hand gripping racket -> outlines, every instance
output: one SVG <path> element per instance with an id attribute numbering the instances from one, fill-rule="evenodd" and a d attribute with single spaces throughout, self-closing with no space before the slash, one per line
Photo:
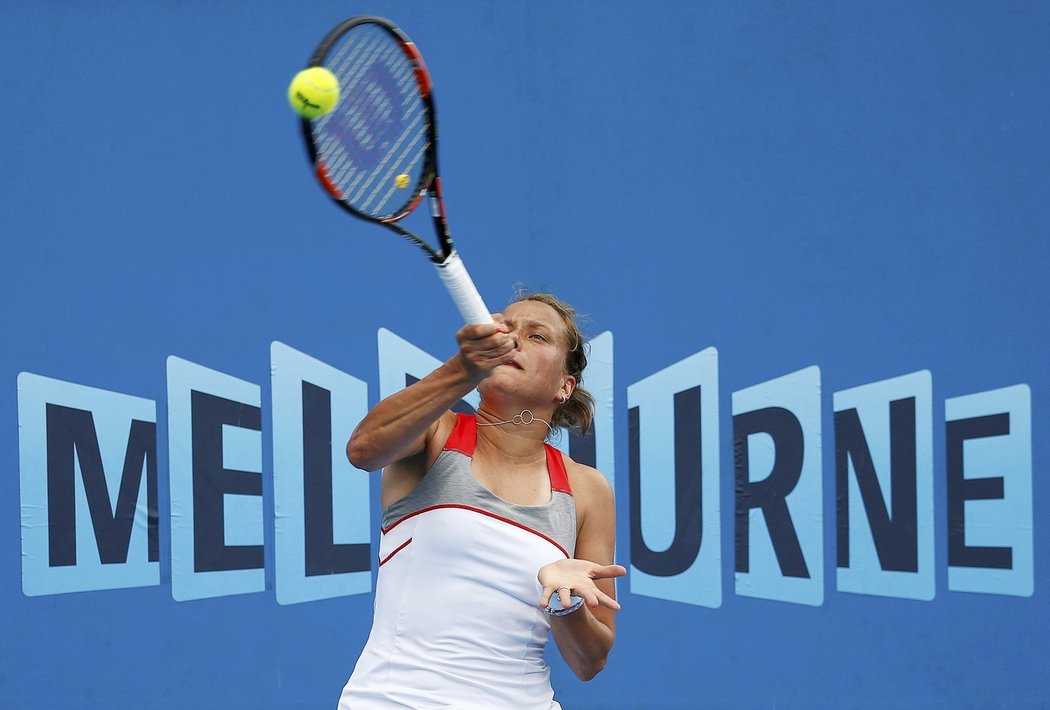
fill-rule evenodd
<path id="1" fill-rule="evenodd" d="M 310 59 L 307 67 L 324 66 L 338 78 L 341 97 L 332 111 L 314 119 L 302 119 L 301 124 L 308 154 L 319 182 L 335 202 L 355 217 L 385 226 L 412 242 L 428 255 L 467 324 L 492 323 L 490 315 L 451 241 L 437 165 L 437 132 L 431 78 L 418 49 L 402 30 L 385 18 L 360 16 L 347 19 L 329 32 Z M 436 249 L 400 223 L 428 196 L 440 248 Z"/>

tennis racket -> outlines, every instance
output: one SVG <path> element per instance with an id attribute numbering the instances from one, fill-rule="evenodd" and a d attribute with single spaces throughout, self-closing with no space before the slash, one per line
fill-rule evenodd
<path id="1" fill-rule="evenodd" d="M 382 17 L 360 16 L 346 20 L 328 32 L 306 66 L 324 66 L 338 78 L 341 97 L 333 110 L 319 117 L 300 121 L 307 151 L 316 177 L 332 199 L 353 216 L 389 228 L 423 250 L 431 260 L 466 323 L 492 323 L 492 318 L 453 245 L 447 220 L 437 162 L 437 130 L 431 79 L 419 50 L 401 29 Z M 437 249 L 400 223 L 428 196 L 432 220 L 439 244 Z"/>

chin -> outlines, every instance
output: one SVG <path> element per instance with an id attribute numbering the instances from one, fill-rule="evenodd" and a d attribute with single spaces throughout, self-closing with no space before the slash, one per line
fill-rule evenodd
<path id="1" fill-rule="evenodd" d="M 521 375 L 523 371 L 512 366 L 502 365 L 493 370 L 486 379 L 482 381 L 481 386 L 483 386 L 487 383 L 495 381 L 506 381 L 508 378 Z"/>
<path id="2" fill-rule="evenodd" d="M 514 375 L 513 371 L 501 374 L 497 371 L 492 374 L 480 383 L 477 388 L 479 393 L 483 399 L 488 399 L 493 402 L 498 399 L 503 400 L 516 398 L 519 388 L 512 378 L 507 375 Z"/>

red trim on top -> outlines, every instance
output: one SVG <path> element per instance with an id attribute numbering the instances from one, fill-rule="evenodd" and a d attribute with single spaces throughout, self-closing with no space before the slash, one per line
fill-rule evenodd
<path id="1" fill-rule="evenodd" d="M 511 525 L 540 537 L 556 547 L 567 558 L 571 557 L 562 545 L 548 536 L 536 530 L 517 522 L 491 512 L 478 508 L 462 504 L 438 504 L 411 513 L 398 520 L 388 528 L 381 528 L 381 533 L 386 534 L 402 522 L 418 515 L 438 509 L 460 509 L 484 515 L 488 517 Z M 411 542 L 412 538 L 409 539 L 388 556 L 387 559 Z"/>
<path id="2" fill-rule="evenodd" d="M 443 448 L 446 452 L 450 450 L 459 452 L 469 457 L 473 456 L 476 447 L 477 435 L 477 423 L 473 414 L 456 413 L 456 423 Z M 550 445 L 545 443 L 545 454 L 548 473 L 551 490 L 572 495 L 567 472 L 561 451 Z"/>
<path id="3" fill-rule="evenodd" d="M 457 420 L 453 430 L 445 443 L 444 450 L 450 450 L 457 451 L 469 457 L 473 456 L 476 445 L 477 433 L 476 421 L 473 415 L 456 413 Z"/>
<path id="4" fill-rule="evenodd" d="M 386 556 L 379 561 L 379 566 L 382 566 L 400 551 L 412 542 L 413 538 L 410 537 L 400 545 Z"/>
<path id="5" fill-rule="evenodd" d="M 565 467 L 563 456 L 561 451 L 545 443 L 547 466 L 550 480 L 551 490 L 561 492 L 572 495 L 572 491 L 569 483 L 567 471 Z"/>

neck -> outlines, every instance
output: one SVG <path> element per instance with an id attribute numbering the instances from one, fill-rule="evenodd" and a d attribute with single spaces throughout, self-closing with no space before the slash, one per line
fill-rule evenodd
<path id="1" fill-rule="evenodd" d="M 549 424 L 549 415 L 545 417 L 527 410 L 520 410 L 508 416 L 503 416 L 486 408 L 483 404 L 475 414 L 478 425 L 478 440 L 497 449 L 504 455 L 512 459 L 533 459 L 544 452 L 543 445 L 550 431 Z"/>

